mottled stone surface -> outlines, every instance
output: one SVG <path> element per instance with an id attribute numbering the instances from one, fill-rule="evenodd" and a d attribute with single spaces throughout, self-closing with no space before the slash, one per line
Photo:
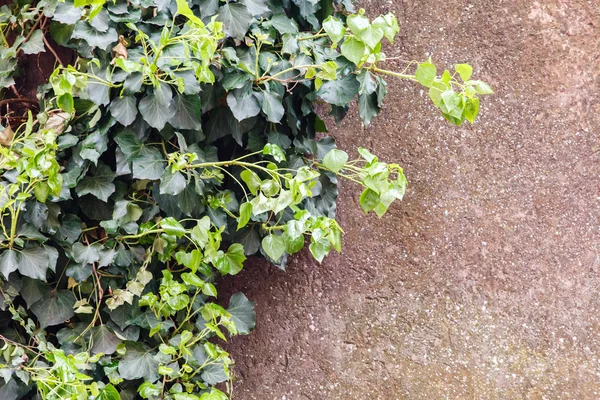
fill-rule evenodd
<path id="1" fill-rule="evenodd" d="M 477 76 L 490 82 L 497 94 L 484 99 L 480 118 L 475 125 L 456 128 L 443 121 L 421 88 L 409 82 L 389 80 L 390 93 L 383 113 L 368 130 L 361 127 L 355 114 L 331 131 L 342 148 L 356 155 L 356 146 L 365 145 L 386 161 L 403 164 L 411 186 L 404 201 L 393 206 L 386 218 L 364 217 L 358 205 L 359 188 L 349 183 L 342 184 L 339 218 L 346 231 L 344 254 L 331 256 L 320 266 L 306 256 L 295 257 L 285 273 L 259 263 L 224 285 L 230 290 L 244 290 L 250 299 L 257 300 L 258 328 L 251 336 L 234 339 L 228 348 L 237 361 L 236 399 L 299 399 L 600 399 L 600 1 L 566 0 L 401 0 L 360 2 L 370 15 L 394 10 L 401 22 L 401 39 L 387 50 L 388 56 L 421 60 L 431 55 L 442 68 L 470 61 Z"/>

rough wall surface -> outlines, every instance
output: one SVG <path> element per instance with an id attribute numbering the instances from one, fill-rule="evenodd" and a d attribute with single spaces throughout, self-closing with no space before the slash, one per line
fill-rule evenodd
<path id="1" fill-rule="evenodd" d="M 600 399 L 600 0 L 398 0 L 360 2 L 370 15 L 391 11 L 397 13 L 403 30 L 397 45 L 387 50 L 389 56 L 421 60 L 430 55 L 444 68 L 459 62 L 472 62 L 476 75 L 488 81 L 498 94 L 484 99 L 481 116 L 475 125 L 456 128 L 445 123 L 431 106 L 425 92 L 411 83 L 388 80 L 391 94 L 383 113 L 368 130 L 361 127 L 355 115 L 332 131 L 340 146 L 354 155 L 357 146 L 364 145 L 389 162 L 397 160 L 404 168 L 411 185 L 405 201 L 393 206 L 389 215 L 379 221 L 375 216 L 363 217 L 358 204 L 359 188 L 343 183 L 339 217 L 346 232 L 344 254 L 329 257 L 321 266 L 305 256 L 295 257 L 285 274 L 265 265 L 252 266 L 228 284 L 231 290 L 243 290 L 257 302 L 258 329 L 250 336 L 233 340 L 229 347 L 237 361 L 236 399 L 389 399 Z"/>

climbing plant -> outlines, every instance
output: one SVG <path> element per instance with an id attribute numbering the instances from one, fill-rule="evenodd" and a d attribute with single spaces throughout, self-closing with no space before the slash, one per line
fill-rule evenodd
<path id="1" fill-rule="evenodd" d="M 383 216 L 393 201 L 402 198 L 408 185 L 400 165 L 387 163 L 360 147 L 355 158 L 338 149 L 313 105 L 324 102 L 339 122 L 356 99 L 363 123 L 368 126 L 380 111 L 387 92 L 385 77 L 414 81 L 428 89 L 432 102 L 447 120 L 457 125 L 475 120 L 479 110 L 479 96 L 493 92 L 485 82 L 472 79 L 472 68 L 464 63 L 440 74 L 431 60 L 408 63 L 402 72 L 388 69 L 382 44 L 393 43 L 400 28 L 392 13 L 370 19 L 347 0 L 193 0 L 64 0 L 20 1 L 0 9 L 3 44 L 0 61 L 0 86 L 9 89 L 15 84 L 13 72 L 21 56 L 48 50 L 57 56 L 57 68 L 38 92 L 39 106 L 19 120 L 3 119 L 0 129 L 0 292 L 1 398 L 84 399 L 229 399 L 232 395 L 232 360 L 221 344 L 230 336 L 249 333 L 255 326 L 254 303 L 236 292 L 225 305 L 216 301 L 218 277 L 240 273 L 247 256 L 260 255 L 282 269 L 290 256 L 305 246 L 319 263 L 332 250 L 341 251 L 343 230 L 334 218 L 338 179 L 346 179 L 363 188 L 359 204 L 365 212 Z M 47 37 L 74 54 L 72 65 L 63 64 Z"/>

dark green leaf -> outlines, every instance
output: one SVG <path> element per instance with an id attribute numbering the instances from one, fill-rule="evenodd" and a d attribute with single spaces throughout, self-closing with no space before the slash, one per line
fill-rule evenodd
<path id="1" fill-rule="evenodd" d="M 72 292 L 66 290 L 64 291 L 51 291 L 46 294 L 31 307 L 32 312 L 36 315 L 42 328 L 62 324 L 74 315 L 74 311 L 73 307 L 76 300 Z"/>
<path id="2" fill-rule="evenodd" d="M 282 104 L 282 100 L 276 93 L 272 92 L 268 92 L 264 91 L 263 96 L 262 109 L 266 116 L 269 122 L 278 123 L 281 121 L 285 112 L 284 108 Z"/>
<path id="3" fill-rule="evenodd" d="M 119 374 L 123 379 L 130 380 L 144 378 L 146 381 L 153 382 L 157 381 L 159 377 L 158 370 L 159 362 L 150 350 L 145 349 L 143 345 L 136 343 L 128 343 L 127 347 L 127 351 L 123 359 L 119 362 L 118 369 Z"/>
<path id="4" fill-rule="evenodd" d="M 121 341 L 113 332 L 107 325 L 100 325 L 92 328 L 91 333 L 91 341 L 92 347 L 91 351 L 94 354 L 102 353 L 106 355 L 111 355 L 116 351 L 117 347 Z"/>
<path id="5" fill-rule="evenodd" d="M 174 116 L 176 111 L 173 103 L 169 102 L 165 105 L 165 98 L 157 94 L 152 94 L 141 99 L 139 103 L 138 108 L 143 118 L 150 126 L 160 130 L 162 130 L 168 121 Z"/>
<path id="6" fill-rule="evenodd" d="M 78 21 L 75 26 L 72 36 L 75 39 L 82 39 L 88 43 L 92 47 L 98 47 L 103 50 L 105 50 L 112 44 L 117 42 L 118 36 L 117 31 L 111 27 L 105 32 L 99 31 L 86 21 Z"/>
<path id="7" fill-rule="evenodd" d="M 29 39 L 25 43 L 20 46 L 21 50 L 26 54 L 36 54 L 45 51 L 43 39 L 43 34 L 42 30 L 38 29 L 31 34 Z"/>
<path id="8" fill-rule="evenodd" d="M 187 181 L 182 173 L 178 172 L 172 173 L 171 169 L 167 168 L 164 172 L 160 180 L 160 193 L 174 196 L 177 195 L 183 191 L 187 185 Z"/>
<path id="9" fill-rule="evenodd" d="M 340 106 L 344 106 L 350 103 L 354 98 L 358 92 L 360 85 L 358 81 L 354 75 L 346 75 L 343 79 L 325 82 L 317 93 L 323 100 L 330 104 Z"/>
<path id="10" fill-rule="evenodd" d="M 228 309 L 227 310 L 231 315 L 239 334 L 247 335 L 255 328 L 256 322 L 256 315 L 254 309 L 255 302 L 249 301 L 243 293 L 239 292 L 231 296 Z"/>
<path id="11" fill-rule="evenodd" d="M 224 31 L 230 36 L 239 40 L 243 39 L 252 21 L 252 15 L 244 4 L 236 3 L 226 3 L 219 8 L 217 20 L 223 22 Z"/>
<path id="12" fill-rule="evenodd" d="M 182 129 L 197 130 L 201 129 L 201 121 L 202 109 L 200 99 L 200 97 L 196 95 L 176 95 L 174 100 L 175 106 L 175 113 L 168 121 L 170 125 L 177 129 Z"/>
<path id="13" fill-rule="evenodd" d="M 107 203 L 109 197 L 115 192 L 115 185 L 112 183 L 116 174 L 109 167 L 100 162 L 93 176 L 87 176 L 77 185 L 76 190 L 79 196 L 83 196 L 87 194 L 90 194 Z"/>
<path id="14" fill-rule="evenodd" d="M 120 123 L 125 126 L 128 126 L 134 122 L 138 113 L 136 105 L 137 101 L 135 97 L 131 95 L 125 95 L 125 96 L 116 98 L 111 101 L 109 108 L 113 117 Z"/>

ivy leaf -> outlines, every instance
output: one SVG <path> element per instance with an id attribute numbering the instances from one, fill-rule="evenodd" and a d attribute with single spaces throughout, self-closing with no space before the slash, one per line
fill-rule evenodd
<path id="1" fill-rule="evenodd" d="M 211 385 L 215 385 L 219 383 L 224 382 L 228 379 L 222 364 L 220 363 L 212 363 L 203 368 L 201 377 L 207 384 Z M 217 397 L 211 395 L 211 397 L 207 397 L 201 400 L 212 400 L 213 397 L 215 400 L 219 400 L 223 397 Z M 205 393 L 203 396 L 207 394 Z"/>
<path id="2" fill-rule="evenodd" d="M 380 203 L 380 199 L 378 194 L 370 188 L 366 188 L 362 193 L 359 200 L 361 207 L 365 213 L 367 213 L 372 210 Z"/>
<path id="3" fill-rule="evenodd" d="M 187 182 L 183 174 L 177 171 L 173 174 L 170 168 L 167 168 L 163 174 L 160 180 L 160 193 L 175 196 L 182 192 L 187 186 Z"/>
<path id="4" fill-rule="evenodd" d="M 264 91 L 263 96 L 262 109 L 266 116 L 269 122 L 278 123 L 281 121 L 285 112 L 284 108 L 282 104 L 282 100 L 276 93 Z"/>
<path id="5" fill-rule="evenodd" d="M 326 154 L 323 160 L 323 164 L 334 173 L 338 173 L 344 166 L 348 160 L 348 154 L 342 150 L 333 149 Z"/>
<path id="6" fill-rule="evenodd" d="M 197 130 L 201 129 L 201 122 L 202 110 L 200 97 L 196 95 L 176 95 L 174 102 L 175 111 L 173 116 L 168 121 L 170 125 L 177 129 L 182 129 Z"/>
<path id="7" fill-rule="evenodd" d="M 344 38 L 346 33 L 346 29 L 341 21 L 333 16 L 329 16 L 323 23 L 323 28 L 330 38 L 333 43 L 337 43 Z"/>
<path id="8" fill-rule="evenodd" d="M 267 4 L 266 0 L 241 0 L 241 3 L 245 5 L 247 9 L 252 15 L 257 16 L 261 16 L 270 12 L 270 10 Z"/>
<path id="9" fill-rule="evenodd" d="M 328 81 L 324 83 L 316 94 L 329 104 L 340 106 L 345 106 L 351 102 L 358 92 L 360 85 L 358 81 L 354 75 L 348 75 L 339 80 Z"/>
<path id="10" fill-rule="evenodd" d="M 276 29 L 281 35 L 290 34 L 296 34 L 299 32 L 298 25 L 296 21 L 287 17 L 285 13 L 281 13 L 273 16 L 271 18 L 267 23 L 263 23 L 264 26 L 269 25 Z"/>
<path id="11" fill-rule="evenodd" d="M 373 94 L 360 94 L 358 100 L 359 110 L 359 114 L 365 126 L 368 127 L 371 123 L 373 119 L 377 116 L 380 110 L 377 100 L 377 96 L 374 92 Z"/>
<path id="12" fill-rule="evenodd" d="M 351 37 L 344 41 L 341 47 L 341 51 L 342 55 L 352 62 L 358 66 L 359 66 L 363 63 L 361 61 L 365 54 L 366 48 L 364 42 L 353 37 Z"/>
<path id="13" fill-rule="evenodd" d="M 158 94 L 152 94 L 141 99 L 139 103 L 138 108 L 143 118 L 150 126 L 159 130 L 162 130 L 168 121 L 174 116 L 176 111 L 174 105 L 169 101 L 166 105 L 164 97 Z"/>
<path id="14" fill-rule="evenodd" d="M 433 84 L 436 76 L 437 70 L 434 64 L 429 61 L 419 64 L 417 68 L 415 77 L 418 82 L 424 86 L 430 88 Z"/>
<path id="15" fill-rule="evenodd" d="M 19 262 L 18 271 L 23 275 L 35 279 L 46 281 L 46 274 L 48 269 L 55 270 L 58 257 L 58 253 L 55 248 L 44 245 L 40 247 L 33 247 L 25 249 L 19 252 L 18 257 Z"/>
<path id="16" fill-rule="evenodd" d="M 357 35 L 370 49 L 375 49 L 378 44 L 380 44 L 384 34 L 382 30 L 376 27 L 369 26 Z"/>
<path id="17" fill-rule="evenodd" d="M 284 254 L 286 246 L 282 237 L 275 235 L 271 234 L 265 237 L 264 237 L 261 243 L 263 249 L 269 258 L 270 257 L 273 261 L 277 262 L 281 257 Z"/>
<path id="18" fill-rule="evenodd" d="M 96 327 L 92 328 L 91 334 L 91 338 L 92 348 L 91 350 L 93 354 L 103 353 L 105 355 L 109 355 L 113 354 L 116 350 L 118 345 L 121 343 L 121 339 L 119 339 L 107 325 L 101 325 Z"/>
<path id="19" fill-rule="evenodd" d="M 369 19 L 361 15 L 357 14 L 355 14 L 348 16 L 346 23 L 355 35 L 359 34 L 368 28 L 370 25 Z"/>
<path id="20" fill-rule="evenodd" d="M 151 351 L 146 349 L 140 343 L 133 343 L 127 345 L 127 351 L 123 359 L 119 362 L 118 369 L 119 374 L 123 379 L 130 380 L 144 378 L 146 381 L 153 382 L 157 381 L 159 377 L 158 370 L 159 362 Z"/>
<path id="21" fill-rule="evenodd" d="M 124 96 L 113 99 L 110 104 L 109 108 L 112 116 L 120 123 L 125 126 L 129 126 L 135 121 L 138 111 L 136 106 L 137 100 L 133 95 L 124 95 Z"/>
<path id="22" fill-rule="evenodd" d="M 43 39 L 44 34 L 41 29 L 36 29 L 32 34 L 28 41 L 20 46 L 20 47 L 24 54 L 36 54 L 45 51 Z"/>
<path id="23" fill-rule="evenodd" d="M 221 6 L 219 9 L 217 20 L 223 22 L 223 28 L 227 35 L 236 39 L 241 40 L 243 39 L 253 19 L 251 14 L 246 6 L 246 5 L 238 3 L 228 3 Z"/>
<path id="24" fill-rule="evenodd" d="M 81 264 L 90 264 L 96 262 L 100 260 L 99 246 L 93 245 L 85 245 L 82 243 L 75 243 L 72 248 L 72 253 L 74 261 Z"/>
<path id="25" fill-rule="evenodd" d="M 75 297 L 71 291 L 65 290 L 63 291 L 51 291 L 47 293 L 31 307 L 32 312 L 35 314 L 39 321 L 41 328 L 58 325 L 63 323 L 75 315 L 73 307 L 76 301 Z"/>
<path id="26" fill-rule="evenodd" d="M 249 221 L 252 214 L 252 204 L 249 202 L 244 202 L 240 207 L 239 213 L 240 213 L 238 220 L 237 231 L 245 226 L 246 226 Z"/>
<path id="27" fill-rule="evenodd" d="M 19 264 L 19 255 L 17 251 L 12 249 L 6 249 L 0 256 L 0 271 L 7 280 L 9 276 L 12 272 L 17 271 Z"/>
<path id="28" fill-rule="evenodd" d="M 121 400 L 121 396 L 117 390 L 113 385 L 109 384 L 108 384 L 101 390 L 99 395 L 98 400 Z"/>
<path id="29" fill-rule="evenodd" d="M 88 43 L 89 46 L 93 47 L 97 47 L 103 50 L 105 50 L 112 44 L 117 42 L 118 36 L 116 29 L 111 27 L 106 32 L 102 32 L 93 27 L 90 23 L 82 20 L 76 23 L 72 36 L 73 39 L 81 39 Z"/>
<path id="30" fill-rule="evenodd" d="M 243 267 L 243 263 L 246 259 L 244 254 L 244 250 L 242 245 L 238 243 L 233 243 L 229 248 L 227 252 L 222 254 L 216 261 L 216 267 L 221 273 L 226 274 L 234 275 L 240 272 Z"/>
<path id="31" fill-rule="evenodd" d="M 159 150 L 151 146 L 145 146 L 132 132 L 124 132 L 115 136 L 115 140 L 128 161 L 132 164 L 133 177 L 137 179 L 144 179 L 155 180 L 160 179 L 166 168 L 166 164 Z"/>
<path id="32" fill-rule="evenodd" d="M 253 93 L 245 94 L 243 90 L 236 89 L 228 94 L 227 99 L 227 103 L 236 120 L 238 121 L 242 121 L 260 114 L 261 107 L 257 97 Z"/>
<path id="33" fill-rule="evenodd" d="M 282 162 L 286 160 L 286 158 L 285 154 L 282 150 L 277 144 L 267 143 L 263 149 L 263 154 L 266 155 L 270 155 L 278 162 Z"/>
<path id="34" fill-rule="evenodd" d="M 90 194 L 107 203 L 109 197 L 115 192 L 115 185 L 112 183 L 116 174 L 106 165 L 100 162 L 95 172 L 94 176 L 87 176 L 76 186 L 76 191 L 79 196 L 83 196 L 87 194 Z"/>
<path id="35" fill-rule="evenodd" d="M 240 174 L 241 179 L 244 181 L 253 195 L 256 196 L 261 183 L 261 179 L 258 176 L 254 171 L 248 169 L 244 169 Z"/>
<path id="36" fill-rule="evenodd" d="M 324 257 L 328 255 L 330 251 L 330 246 L 327 244 L 320 241 L 316 241 L 318 242 L 314 242 L 309 245 L 309 249 L 314 258 L 320 263 L 323 261 Z"/>
<path id="37" fill-rule="evenodd" d="M 473 69 L 469 64 L 457 64 L 455 67 L 456 72 L 460 75 L 461 79 L 465 82 L 469 81 L 472 75 Z"/>

